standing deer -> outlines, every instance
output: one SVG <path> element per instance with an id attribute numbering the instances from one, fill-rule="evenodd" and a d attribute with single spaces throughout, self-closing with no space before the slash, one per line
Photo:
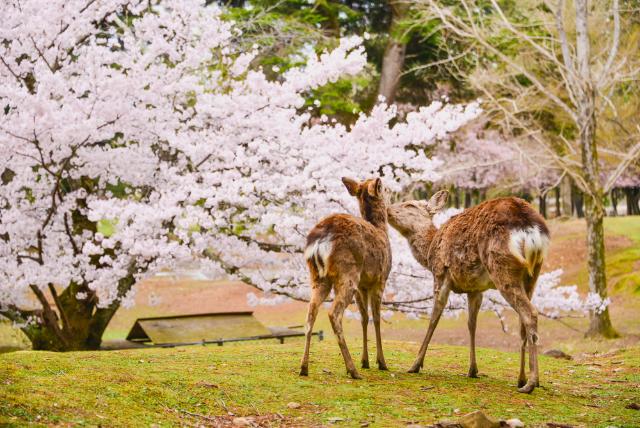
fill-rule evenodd
<path id="1" fill-rule="evenodd" d="M 549 242 L 549 232 L 544 220 L 525 200 L 512 197 L 494 199 L 464 211 L 448 220 L 438 231 L 433 224 L 432 218 L 446 203 L 448 192 L 440 190 L 428 201 L 411 201 L 394 204 L 388 208 L 388 223 L 400 232 L 408 241 L 414 256 L 423 266 L 432 272 L 434 279 L 434 304 L 428 330 L 416 359 L 409 372 L 418 373 L 423 364 L 428 345 L 448 300 L 449 292 L 466 293 L 468 297 L 468 326 L 470 337 L 470 360 L 469 377 L 477 377 L 477 367 L 475 353 L 475 334 L 477 317 L 482 301 L 482 292 L 495 287 L 519 315 L 522 339 L 520 369 L 518 384 L 519 392 L 530 393 L 539 383 L 537 352 L 537 311 L 530 301 Z M 525 353 L 528 345 L 529 351 L 529 379 L 525 375 Z"/>
<path id="2" fill-rule="evenodd" d="M 363 336 L 362 368 L 369 368 L 367 344 L 368 306 L 370 300 L 375 330 L 377 362 L 379 370 L 387 370 L 382 348 L 380 328 L 380 311 L 383 292 L 391 267 L 391 253 L 387 227 L 387 192 L 380 179 L 370 179 L 360 182 L 347 178 L 341 179 L 351 195 L 357 198 L 362 218 L 346 214 L 334 214 L 323 219 L 311 230 L 307 238 L 307 245 L 304 253 L 310 273 L 312 291 L 305 328 L 306 340 L 304 353 L 301 364 L 300 376 L 307 376 L 310 344 L 312 331 L 319 307 L 333 288 L 335 297 L 329 312 L 330 321 L 338 342 L 348 373 L 355 379 L 361 379 L 348 350 L 343 333 L 342 322 L 343 313 L 355 296 L 361 317 Z"/>

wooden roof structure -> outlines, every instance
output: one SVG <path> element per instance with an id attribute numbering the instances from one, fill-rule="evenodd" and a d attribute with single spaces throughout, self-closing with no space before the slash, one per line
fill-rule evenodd
<path id="1" fill-rule="evenodd" d="M 216 343 L 220 345 L 226 342 L 267 339 L 279 339 L 282 344 L 285 337 L 304 336 L 304 332 L 287 328 L 267 328 L 254 317 L 252 311 L 232 312 L 210 313 L 141 318 L 137 319 L 126 338 L 128 341 L 140 343 L 151 343 L 155 346 L 167 347 L 185 345 Z M 313 333 L 322 340 L 323 332 Z"/>

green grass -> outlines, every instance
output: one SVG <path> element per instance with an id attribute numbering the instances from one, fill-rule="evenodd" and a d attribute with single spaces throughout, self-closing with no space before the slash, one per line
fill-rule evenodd
<path id="1" fill-rule="evenodd" d="M 607 275 L 613 282 L 613 287 L 615 291 L 630 290 L 636 293 L 640 293 L 640 217 L 636 216 L 629 217 L 624 217 L 608 218 L 605 222 L 605 234 L 612 234 L 626 237 L 632 241 L 632 245 L 618 251 L 606 255 Z"/>
<path id="2" fill-rule="evenodd" d="M 309 378 L 300 378 L 297 374 L 302 342 L 296 339 L 283 345 L 261 342 L 218 346 L 95 352 L 56 353 L 23 351 L 0 355 L 0 426 L 38 425 L 169 426 L 192 424 L 215 424 L 224 415 L 272 417 L 271 426 L 303 426 L 326 425 L 334 418 L 341 418 L 340 426 L 357 426 L 367 421 L 373 426 L 399 426 L 409 423 L 429 423 L 480 410 L 496 418 L 520 418 L 528 427 L 545 426 L 548 421 L 592 427 L 633 427 L 640 423 L 640 412 L 624 408 L 631 402 L 640 402 L 640 347 L 634 347 L 603 355 L 588 356 L 574 362 L 540 357 L 542 387 L 527 396 L 515 391 L 519 355 L 486 349 L 479 349 L 480 379 L 465 378 L 468 360 L 467 348 L 434 346 L 428 353 L 424 371 L 418 375 L 405 373 L 415 354 L 418 345 L 401 342 L 385 342 L 386 359 L 392 371 L 362 370 L 365 380 L 353 381 L 347 377 L 337 346 L 333 340 L 313 343 Z M 286 405 L 290 402 L 301 403 L 301 408 L 291 409 Z M 354 341 L 350 348 L 357 358 L 359 347 Z"/>

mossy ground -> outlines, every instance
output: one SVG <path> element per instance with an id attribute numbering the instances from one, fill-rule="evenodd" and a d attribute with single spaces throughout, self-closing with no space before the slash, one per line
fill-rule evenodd
<path id="1" fill-rule="evenodd" d="M 354 381 L 346 376 L 338 348 L 333 340 L 313 343 L 310 376 L 302 379 L 297 373 L 303 341 L 293 340 L 283 345 L 263 342 L 218 346 L 90 352 L 57 353 L 22 351 L 0 355 L 0 425 L 21 426 L 29 424 L 44 425 L 133 426 L 213 425 L 216 416 L 232 413 L 239 416 L 278 415 L 269 422 L 273 426 L 313 426 L 329 424 L 336 417 L 342 426 L 358 426 L 366 421 L 372 426 L 400 426 L 410 423 L 428 423 L 479 410 L 498 418 L 519 418 L 529 426 L 545 426 L 548 421 L 588 427 L 631 427 L 640 425 L 640 411 L 624 408 L 631 403 L 640 401 L 640 348 L 634 347 L 605 354 L 589 355 L 572 362 L 541 357 L 542 387 L 527 396 L 516 392 L 518 354 L 480 348 L 478 353 L 481 378 L 467 379 L 468 350 L 464 347 L 436 346 L 429 350 L 424 371 L 418 375 L 405 373 L 417 350 L 417 345 L 398 342 L 386 342 L 385 351 L 391 371 L 363 370 L 364 380 Z M 357 359 L 359 345 L 352 341 L 351 348 Z M 301 403 L 297 410 L 286 407 L 289 402 Z"/>

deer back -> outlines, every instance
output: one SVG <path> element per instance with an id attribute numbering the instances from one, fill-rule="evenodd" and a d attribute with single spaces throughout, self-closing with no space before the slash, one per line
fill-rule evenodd
<path id="1" fill-rule="evenodd" d="M 430 246 L 428 258 L 434 275 L 443 274 L 446 270 L 461 288 L 473 287 L 472 282 L 485 283 L 488 279 L 486 274 L 495 271 L 507 271 L 520 272 L 524 269 L 530 276 L 538 263 L 542 263 L 549 241 L 549 231 L 543 218 L 524 200 L 513 197 L 506 197 L 487 201 L 453 217 L 436 232 Z"/>

